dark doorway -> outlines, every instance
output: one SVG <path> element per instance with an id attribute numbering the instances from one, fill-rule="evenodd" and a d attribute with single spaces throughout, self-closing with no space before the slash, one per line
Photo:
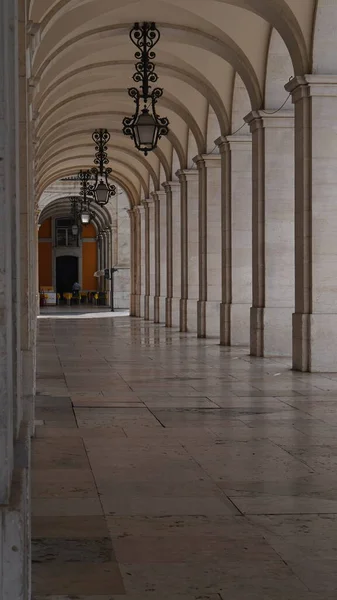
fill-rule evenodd
<path id="1" fill-rule="evenodd" d="M 78 258 L 73 256 L 62 256 L 56 258 L 56 283 L 57 293 L 62 295 L 63 293 L 72 292 L 72 287 L 74 283 L 78 281 Z"/>

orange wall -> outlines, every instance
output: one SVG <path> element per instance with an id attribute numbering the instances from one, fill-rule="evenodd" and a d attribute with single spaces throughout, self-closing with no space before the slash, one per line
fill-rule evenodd
<path id="1" fill-rule="evenodd" d="M 46 286 L 47 287 L 52 287 L 52 242 L 40 242 L 39 245 L 39 288 Z M 41 226 L 40 230 L 43 228 Z"/>
<path id="2" fill-rule="evenodd" d="M 51 238 L 52 236 L 52 230 L 51 217 L 43 222 L 39 230 L 38 235 L 39 238 Z"/>
<path id="3" fill-rule="evenodd" d="M 97 290 L 98 280 L 94 275 L 94 272 L 97 271 L 97 242 L 86 242 L 84 241 L 82 245 L 82 290 Z M 87 228 L 83 228 L 83 232 Z M 89 237 L 95 237 L 90 235 Z"/>
<path id="4" fill-rule="evenodd" d="M 87 225 L 82 227 L 82 238 L 96 238 L 97 235 L 96 230 L 93 224 L 89 224 Z"/>

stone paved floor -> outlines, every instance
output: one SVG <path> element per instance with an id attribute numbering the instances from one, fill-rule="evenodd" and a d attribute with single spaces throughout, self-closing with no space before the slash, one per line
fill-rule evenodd
<path id="1" fill-rule="evenodd" d="M 312 375 L 292 373 L 284 360 L 251 359 L 244 349 L 223 349 L 213 341 L 202 340 L 128 317 L 106 318 L 77 318 L 73 314 L 71 319 L 40 319 L 39 328 L 37 434 L 33 444 L 33 600 L 113 600 L 120 598 L 131 600 L 334 600 L 337 596 L 337 375 Z"/>

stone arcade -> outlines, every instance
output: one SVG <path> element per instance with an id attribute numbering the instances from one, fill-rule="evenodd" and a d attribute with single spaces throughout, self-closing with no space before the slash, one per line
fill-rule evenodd
<path id="1" fill-rule="evenodd" d="M 55 0 L 0 0 L 0 12 L 0 416 L 0 600 L 30 600 L 30 457 L 35 421 L 39 243 L 38 228 L 48 219 L 64 216 L 73 187 L 65 179 L 93 166 L 91 135 L 95 128 L 107 128 L 111 134 L 109 149 L 114 182 L 121 192 L 120 208 L 97 209 L 95 224 L 99 249 L 98 268 L 119 265 L 120 304 L 129 303 L 131 316 L 176 330 L 196 338 L 208 338 L 227 347 L 245 347 L 255 359 L 290 357 L 294 371 L 323 374 L 337 372 L 337 0 Z M 156 21 L 162 34 L 155 64 L 164 92 L 157 109 L 170 120 L 170 132 L 146 158 L 122 132 L 122 119 L 134 109 L 128 96 L 135 56 L 128 35 L 134 21 Z"/>

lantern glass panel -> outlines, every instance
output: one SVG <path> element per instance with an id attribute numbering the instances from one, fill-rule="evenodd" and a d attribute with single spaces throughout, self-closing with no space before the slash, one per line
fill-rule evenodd
<path id="1" fill-rule="evenodd" d="M 90 220 L 90 213 L 85 211 L 81 213 L 81 221 L 83 225 L 89 224 Z"/>
<path id="2" fill-rule="evenodd" d="M 151 114 L 147 112 L 140 113 L 140 115 L 135 126 L 135 134 L 136 140 L 139 146 L 144 147 L 150 149 L 153 147 L 156 134 L 157 125 L 154 118 Z"/>
<path id="3" fill-rule="evenodd" d="M 109 192 L 107 186 L 102 179 L 101 179 L 95 191 L 96 198 L 96 202 L 100 205 L 104 205 L 108 203 L 109 197 Z"/>

